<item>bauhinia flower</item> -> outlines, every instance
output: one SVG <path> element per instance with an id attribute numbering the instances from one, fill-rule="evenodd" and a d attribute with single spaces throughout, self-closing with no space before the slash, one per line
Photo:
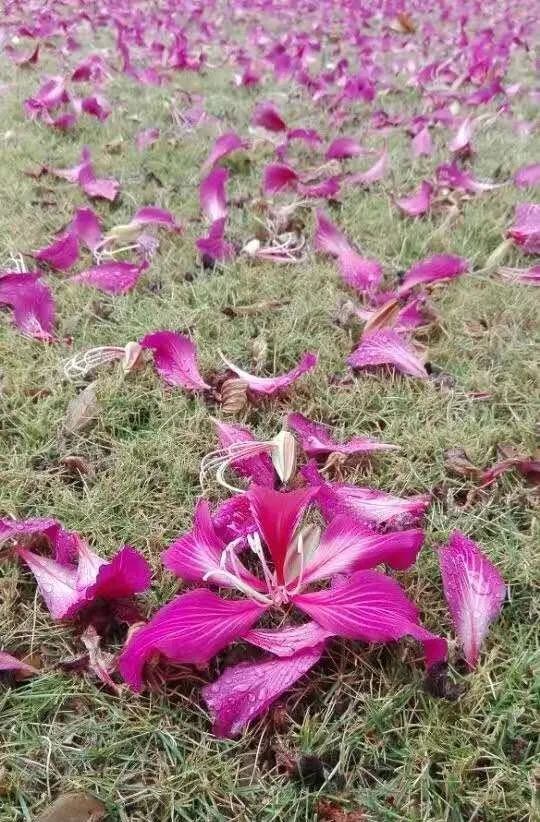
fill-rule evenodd
<path id="1" fill-rule="evenodd" d="M 234 737 L 320 659 L 327 639 L 333 635 L 366 642 L 391 642 L 408 635 L 423 643 L 428 667 L 446 657 L 446 641 L 422 627 L 416 607 L 410 602 L 396 581 L 372 569 L 383 562 L 399 568 L 411 566 L 423 541 L 423 531 L 378 534 L 347 515 L 336 517 L 323 532 L 313 524 L 302 525 L 304 514 L 314 501 L 318 491 L 312 487 L 284 493 L 253 485 L 242 498 L 246 500 L 257 529 L 246 537 L 258 571 L 252 572 L 239 554 L 238 540 L 227 543 L 217 534 L 207 503 L 201 500 L 197 507 L 193 531 L 177 540 L 164 553 L 165 566 L 185 580 L 215 586 L 243 598 L 225 598 L 204 587 L 180 595 L 157 612 L 147 624 L 131 634 L 120 659 L 120 672 L 135 692 L 143 689 L 146 663 L 161 657 L 174 664 L 204 665 L 231 642 L 242 639 L 273 655 L 255 663 L 245 662 L 226 670 L 218 679 L 202 690 L 213 717 L 215 734 Z M 254 627 L 262 617 L 278 616 L 281 625 L 292 608 L 308 622 L 293 622 L 278 630 Z M 339 582 L 321 590 L 322 582 L 339 576 Z"/>

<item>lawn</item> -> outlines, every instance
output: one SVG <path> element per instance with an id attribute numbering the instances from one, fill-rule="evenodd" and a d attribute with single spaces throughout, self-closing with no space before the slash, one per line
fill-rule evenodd
<path id="1" fill-rule="evenodd" d="M 538 713 L 538 496 L 520 473 L 510 470 L 482 493 L 466 498 L 472 482 L 449 471 L 445 451 L 461 447 L 476 466 L 495 463 L 498 446 L 510 444 L 526 455 L 534 452 L 538 406 L 538 297 L 535 289 L 503 279 L 487 262 L 513 221 L 516 203 L 535 200 L 535 192 L 519 190 L 510 181 L 517 168 L 540 159 L 540 132 L 516 130 L 516 122 L 536 118 L 534 97 L 522 92 L 511 98 L 511 112 L 477 125 L 472 166 L 474 177 L 508 184 L 458 200 L 456 214 L 444 206 L 414 220 L 399 213 L 394 198 L 412 191 L 449 157 L 447 143 L 456 128 L 434 128 L 434 155 L 412 159 L 406 127 L 371 128 L 369 115 L 379 109 L 413 118 L 427 103 L 423 90 L 407 84 L 406 60 L 374 103 L 351 102 L 341 128 L 298 82 L 280 81 L 266 68 L 263 85 L 236 87 L 233 43 L 257 50 L 245 34 L 258 4 L 241 3 L 245 19 L 229 17 L 229 3 L 218 3 L 204 71 L 174 71 L 162 86 L 145 85 L 115 71 L 103 89 L 113 111 L 104 122 L 84 115 L 65 132 L 27 118 L 22 102 L 36 93 L 42 75 L 63 74 L 86 54 L 102 48 L 117 63 L 114 38 L 106 24 L 94 34 L 83 21 L 76 33 L 82 48 L 61 57 L 61 36 L 49 36 L 37 64 L 19 68 L 0 54 L 0 190 L 0 271 L 10 271 L 18 254 L 33 271 L 31 252 L 46 245 L 89 199 L 78 186 L 48 175 L 30 176 L 39 166 L 74 167 L 84 144 L 90 146 L 97 174 L 120 181 L 117 200 L 90 202 L 108 229 L 124 223 L 144 204 L 167 208 L 184 223 L 182 234 L 159 232 L 159 250 L 132 292 L 116 297 L 67 281 L 69 274 L 43 269 L 56 303 L 56 341 L 47 345 L 18 333 L 7 311 L 0 314 L 0 516 L 56 518 L 82 535 L 105 557 L 127 543 L 142 552 L 153 568 L 152 587 L 140 600 L 148 617 L 182 586 L 161 564 L 160 554 L 173 539 L 191 528 L 202 456 L 217 447 L 213 416 L 248 425 L 261 440 L 275 436 L 291 410 L 332 425 L 338 439 L 368 434 L 401 447 L 345 470 L 344 480 L 402 495 L 433 493 L 424 524 L 427 538 L 415 566 L 396 576 L 420 609 L 425 627 L 450 638 L 451 661 L 458 658 L 453 627 L 443 598 L 436 549 L 457 528 L 481 545 L 509 586 L 509 597 L 488 635 L 476 670 L 467 674 L 456 664 L 451 673 L 464 692 L 456 703 L 426 694 L 420 650 L 410 641 L 375 647 L 333 639 L 320 663 L 277 701 L 284 711 L 270 710 L 235 740 L 215 739 L 199 687 L 240 657 L 236 646 L 206 670 L 181 669 L 181 676 L 139 696 L 124 687 L 114 695 L 88 675 L 63 670 L 57 663 L 85 653 L 74 625 L 52 620 L 27 569 L 6 552 L 0 563 L 0 648 L 32 660 L 41 670 L 37 677 L 0 684 L 0 822 L 31 820 L 64 791 L 89 791 L 105 802 L 112 821 L 241 820 L 258 822 L 329 819 L 329 803 L 369 820 L 521 822 L 534 819 L 539 774 Z M 272 99 L 288 124 L 320 130 L 326 143 L 339 134 L 357 137 L 365 148 L 389 149 L 390 171 L 373 187 L 344 186 L 336 200 L 309 200 L 296 211 L 307 250 L 301 262 L 285 265 L 249 259 L 244 253 L 215 266 L 202 265 L 194 242 L 205 232 L 199 204 L 200 170 L 217 135 L 231 129 L 252 140 L 251 148 L 230 157 L 228 239 L 241 248 L 257 234 L 262 209 L 262 168 L 274 160 L 275 136 L 249 130 L 255 104 Z M 351 372 L 345 362 L 363 327 L 343 306 L 360 298 L 341 281 L 335 261 L 313 251 L 314 211 L 320 206 L 363 253 L 382 262 L 388 289 L 415 261 L 440 252 L 468 258 L 471 272 L 431 290 L 437 319 L 414 337 L 428 346 L 431 378 L 423 381 L 386 370 Z M 223 370 L 219 352 L 248 370 L 271 376 L 292 369 L 305 351 L 319 352 L 319 365 L 280 396 L 256 402 L 229 417 L 199 396 L 165 385 L 150 364 L 124 378 L 119 367 L 103 366 L 84 381 L 65 380 L 62 365 L 74 354 L 96 346 L 125 344 L 159 328 L 188 333 L 197 343 L 202 374 Z M 74 433 L 65 431 L 67 405 L 94 378 L 100 411 L 93 425 Z M 349 30 L 341 3 L 322 5 L 331 18 L 318 61 L 350 54 L 350 40 L 339 49 L 337 32 Z M 516 46 L 503 83 L 533 88 L 534 57 Z M 327 779 L 301 782 L 282 765 L 287 756 L 321 758 Z M 288 27 L 276 2 L 258 17 L 271 38 Z M 434 26 L 445 34 L 438 50 L 453 56 L 455 13 L 446 22 L 432 9 Z M 209 117 L 192 127 L 178 115 L 199 98 Z M 392 32 L 396 41 L 427 64 L 415 33 Z M 137 132 L 159 127 L 159 140 L 141 152 L 134 144 Z M 514 247 L 506 251 L 505 264 L 522 267 L 535 262 Z M 306 147 L 293 147 L 290 164 L 300 168 L 311 165 Z M 484 3 L 498 33 L 505 24 L 499 3 Z M 299 19 L 319 19 L 316 5 L 298 4 Z M 341 168 L 355 170 L 371 165 L 370 157 L 342 161 Z M 386 77 L 398 52 L 374 58 Z M 478 107 L 481 113 L 496 113 L 504 96 Z M 226 496 L 215 482 L 207 493 L 213 504 Z M 85 467 L 82 475 L 68 466 L 75 455 Z M 471 31 L 483 25 L 482 15 L 471 15 Z M 118 653 L 123 641 L 117 637 L 106 649 Z M 420 26 L 424 18 L 413 3 L 412 18 Z M 281 192 L 273 201 L 292 202 L 295 196 Z M 389 23 L 373 17 L 370 33 Z"/>

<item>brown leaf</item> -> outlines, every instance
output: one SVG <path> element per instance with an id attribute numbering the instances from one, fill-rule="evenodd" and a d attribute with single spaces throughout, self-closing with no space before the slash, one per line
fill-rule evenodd
<path id="1" fill-rule="evenodd" d="M 401 307 L 399 298 L 395 298 L 390 300 L 378 309 L 365 324 L 361 337 L 365 337 L 384 327 L 391 326 L 394 319 Z"/>
<path id="2" fill-rule="evenodd" d="M 88 652 L 88 670 L 92 672 L 97 678 L 116 694 L 120 694 L 120 687 L 111 679 L 111 672 L 116 668 L 116 661 L 114 655 L 103 651 L 100 645 L 101 639 L 94 627 L 90 625 L 81 636 L 81 640 Z"/>
<path id="3" fill-rule="evenodd" d="M 222 410 L 226 413 L 236 413 L 244 408 L 247 403 L 247 382 L 238 378 L 229 378 L 224 381 L 221 387 L 221 398 Z"/>
<path id="4" fill-rule="evenodd" d="M 336 309 L 332 316 L 333 322 L 340 327 L 344 328 L 348 326 L 353 322 L 358 321 L 357 305 L 349 299 L 344 301 L 340 301 L 336 307 Z"/>
<path id="5" fill-rule="evenodd" d="M 74 455 L 69 455 L 61 458 L 60 463 L 67 475 L 73 478 L 78 479 L 84 476 L 91 475 L 93 474 L 93 470 L 87 460 L 80 456 Z"/>
<path id="6" fill-rule="evenodd" d="M 412 20 L 409 14 L 403 11 L 399 11 L 396 16 L 400 28 L 403 33 L 414 34 L 416 31 L 416 26 Z"/>
<path id="7" fill-rule="evenodd" d="M 346 811 L 338 804 L 328 799 L 320 798 L 316 804 L 316 811 L 318 822 L 361 822 L 367 818 L 365 813 L 361 810 Z"/>
<path id="8" fill-rule="evenodd" d="M 97 400 L 96 393 L 96 383 L 94 382 L 89 385 L 74 398 L 70 402 L 67 408 L 63 427 L 66 432 L 72 434 L 80 433 L 91 427 L 95 422 L 99 416 L 100 406 Z"/>
<path id="9" fill-rule="evenodd" d="M 444 453 L 444 467 L 452 473 L 462 477 L 478 479 L 482 476 L 483 471 L 472 463 L 463 449 L 459 448 L 449 448 Z"/>
<path id="10" fill-rule="evenodd" d="M 35 822 L 101 822 L 107 818 L 107 811 L 105 805 L 100 801 L 88 793 L 76 792 L 61 794 L 52 804 L 36 817 Z"/>
<path id="11" fill-rule="evenodd" d="M 113 154 L 118 154 L 122 151 L 124 144 L 124 138 L 121 136 L 119 136 L 105 144 L 105 149 L 108 153 Z"/>

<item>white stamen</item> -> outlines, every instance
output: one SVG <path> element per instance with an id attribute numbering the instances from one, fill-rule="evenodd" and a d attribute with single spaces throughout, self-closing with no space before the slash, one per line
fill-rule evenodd
<path id="1" fill-rule="evenodd" d="M 254 533 L 247 536 L 247 540 L 250 547 L 253 552 L 259 559 L 268 588 L 271 589 L 275 587 L 276 583 L 276 575 L 271 572 L 268 566 L 261 543 L 259 533 Z"/>
<path id="2" fill-rule="evenodd" d="M 76 354 L 64 364 L 63 370 L 67 379 L 74 380 L 85 376 L 100 365 L 114 360 L 121 359 L 125 354 L 125 348 L 117 346 L 104 346 L 88 350 L 88 351 Z"/>
<path id="3" fill-rule="evenodd" d="M 222 579 L 227 579 L 235 588 L 243 593 L 249 598 L 263 604 L 268 605 L 272 605 L 272 600 L 259 592 L 251 586 L 233 574 L 227 571 L 219 569 L 215 569 L 207 572 L 203 577 L 203 581 L 206 581 L 213 576 L 217 576 Z"/>

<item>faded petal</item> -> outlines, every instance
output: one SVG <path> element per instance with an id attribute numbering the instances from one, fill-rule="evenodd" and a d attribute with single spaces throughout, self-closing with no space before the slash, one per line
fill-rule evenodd
<path id="1" fill-rule="evenodd" d="M 513 179 L 514 185 L 519 188 L 531 188 L 540 185 L 540 163 L 534 163 L 520 168 L 515 172 Z"/>
<path id="2" fill-rule="evenodd" d="M 225 189 L 229 176 L 229 170 L 217 167 L 213 169 L 207 177 L 201 182 L 200 189 L 200 199 L 201 209 L 211 222 L 227 217 L 226 195 Z"/>
<path id="3" fill-rule="evenodd" d="M 72 229 L 71 229 L 60 236 L 49 245 L 38 250 L 34 255 L 35 259 L 45 263 L 55 269 L 65 271 L 72 267 L 79 257 L 79 242 Z"/>
<path id="4" fill-rule="evenodd" d="M 354 185 L 369 186 L 381 180 L 386 174 L 388 167 L 388 157 L 389 157 L 387 149 L 384 149 L 380 156 L 377 160 L 370 168 L 363 172 L 358 172 L 348 176 L 346 180 L 348 185 Z"/>
<path id="5" fill-rule="evenodd" d="M 445 640 L 431 633 L 419 624 L 417 610 L 413 603 L 408 599 L 396 581 L 375 570 L 358 571 L 340 585 L 326 590 L 296 595 L 293 599 L 295 605 L 326 629 L 339 636 L 371 643 L 384 643 L 397 640 L 409 635 L 423 643 L 428 667 L 446 657 L 447 647 Z"/>
<path id="6" fill-rule="evenodd" d="M 225 358 L 223 359 L 227 367 L 237 375 L 241 379 L 247 383 L 249 389 L 255 393 L 261 393 L 267 395 L 272 395 L 279 391 L 288 387 L 301 376 L 305 373 L 314 368 L 319 358 L 316 354 L 307 352 L 301 359 L 298 365 L 293 369 L 285 374 L 275 377 L 261 377 L 250 374 L 236 366 Z"/>
<path id="7" fill-rule="evenodd" d="M 230 463 L 231 468 L 239 475 L 251 479 L 257 486 L 274 487 L 275 473 L 271 458 L 268 453 L 262 452 L 251 456 L 236 459 Z M 217 429 L 221 448 L 226 449 L 230 446 L 242 442 L 258 442 L 253 434 L 244 426 L 227 423 L 219 420 L 214 420 Z"/>
<path id="8" fill-rule="evenodd" d="M 396 200 L 396 205 L 405 213 L 409 216 L 414 217 L 421 216 L 427 212 L 431 205 L 433 190 L 432 184 L 427 181 L 423 181 L 417 191 L 410 195 L 401 197 Z"/>
<path id="9" fill-rule="evenodd" d="M 13 310 L 13 321 L 22 334 L 39 340 L 48 341 L 53 340 L 53 334 L 55 315 L 55 302 L 51 292 L 47 286 L 38 281 L 41 273 L 7 273 L 0 277 L 0 305 L 4 304 L 10 306 Z"/>
<path id="10" fill-rule="evenodd" d="M 136 631 L 129 640 L 120 658 L 119 667 L 122 675 L 133 690 L 140 691 L 143 687 L 143 675 L 145 663 L 156 654 L 160 654 L 174 664 L 187 663 L 201 665 L 206 663 L 216 654 L 234 640 L 246 633 L 266 609 L 250 600 L 225 600 L 207 590 L 194 590 L 178 597 L 158 611 L 146 625 Z"/>
<path id="11" fill-rule="evenodd" d="M 323 650 L 323 644 L 300 651 L 291 656 L 255 663 L 243 663 L 225 670 L 219 679 L 203 688 L 202 693 L 213 717 L 213 730 L 216 735 L 222 737 L 233 737 L 239 734 L 248 723 L 265 711 L 282 694 L 319 661 Z"/>
<path id="12" fill-rule="evenodd" d="M 204 174 L 211 170 L 222 158 L 235 151 L 247 148 L 247 142 L 234 132 L 227 132 L 216 139 L 213 147 L 207 159 L 202 168 L 202 173 Z"/>
<path id="13" fill-rule="evenodd" d="M 171 385 L 178 386 L 193 391 L 197 391 L 209 389 L 199 372 L 197 361 L 197 351 L 194 343 L 189 337 L 175 332 L 163 330 L 146 335 L 139 343 L 143 348 L 152 349 L 154 356 L 154 363 L 157 371 L 164 381 Z"/>
<path id="14" fill-rule="evenodd" d="M 330 434 L 327 426 L 310 420 L 300 413 L 293 413 L 288 415 L 288 425 L 299 435 L 302 448 L 308 457 L 324 456 L 333 453 L 349 455 L 367 454 L 378 451 L 399 450 L 399 446 L 384 443 L 369 437 L 354 437 L 346 443 L 337 442 Z"/>
<path id="15" fill-rule="evenodd" d="M 39 672 L 35 667 L 23 662 L 10 654 L 5 652 L 0 652 L 0 671 L 5 672 L 20 672 L 26 674 L 35 674 Z"/>
<path id="16" fill-rule="evenodd" d="M 487 634 L 490 623 L 499 615 L 506 596 L 506 585 L 497 569 L 474 542 L 458 531 L 454 531 L 448 543 L 439 550 L 439 559 L 444 593 L 460 643 L 463 647 L 465 658 L 470 668 L 474 668 L 478 661 L 480 648 Z"/>

